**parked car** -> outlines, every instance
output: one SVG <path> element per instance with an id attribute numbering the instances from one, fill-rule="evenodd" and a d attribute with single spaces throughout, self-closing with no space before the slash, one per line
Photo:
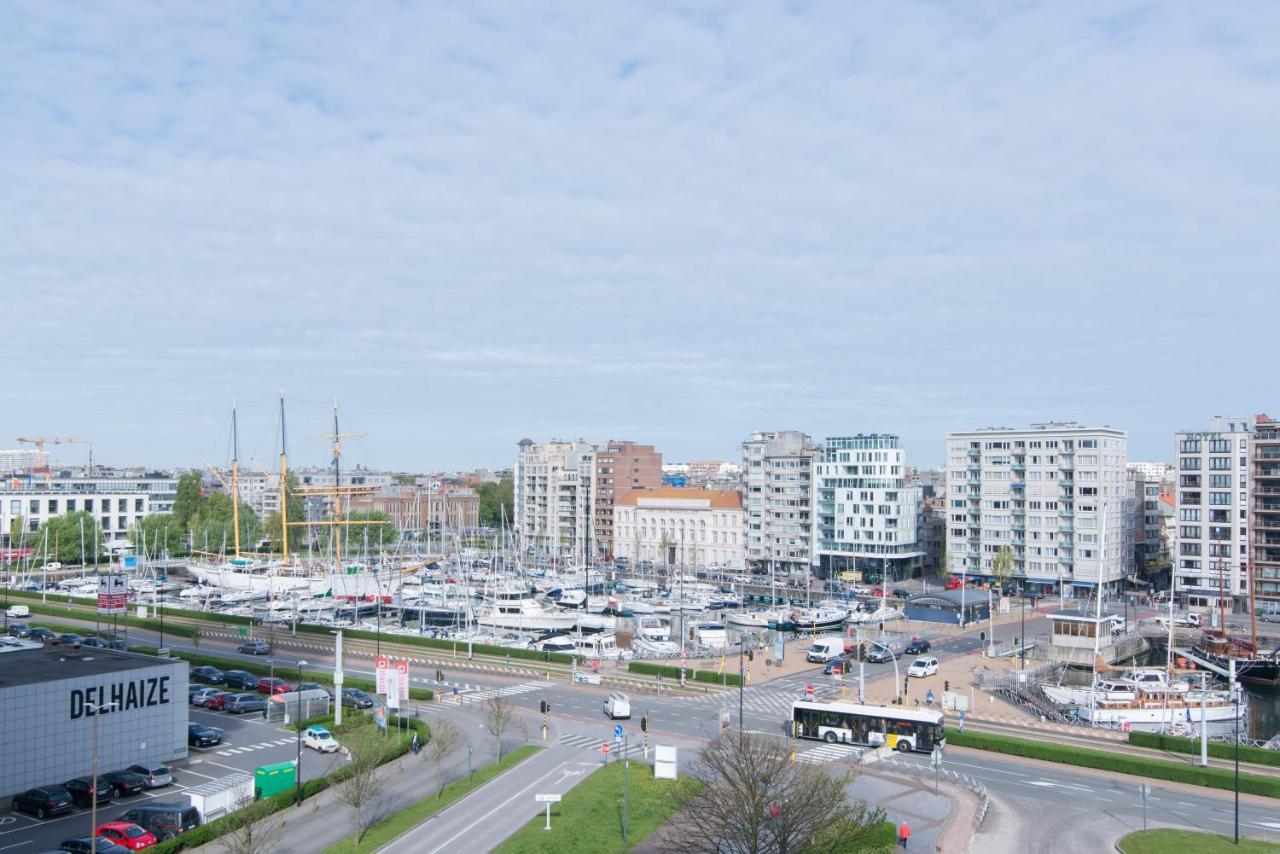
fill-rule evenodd
<path id="1" fill-rule="evenodd" d="M 51 816 L 66 814 L 72 812 L 72 800 L 70 795 L 62 785 L 50 785 L 28 789 L 12 798 L 12 811 L 30 813 L 42 820 Z"/>
<path id="2" fill-rule="evenodd" d="M 140 776 L 144 781 L 146 788 L 151 789 L 167 786 L 173 783 L 172 772 L 168 767 L 157 763 L 158 764 L 137 764 L 130 766 L 127 770 Z"/>
<path id="3" fill-rule="evenodd" d="M 231 692 L 218 692 L 213 695 L 206 698 L 203 703 L 204 707 L 210 710 L 218 711 L 225 710 L 226 702 L 237 695 Z"/>
<path id="4" fill-rule="evenodd" d="M 372 707 L 373 703 L 372 698 L 362 690 L 353 688 L 343 688 L 341 702 L 344 707 L 363 709 Z"/>
<path id="5" fill-rule="evenodd" d="M 904 599 L 909 598 L 912 596 L 911 592 L 904 588 L 895 588 L 890 592 L 892 597 Z"/>
<path id="6" fill-rule="evenodd" d="M 229 688 L 234 688 L 242 691 L 247 690 L 256 690 L 259 682 L 259 678 L 253 674 L 242 670 L 230 670 L 225 672 L 224 677 L 224 684 Z"/>
<path id="7" fill-rule="evenodd" d="M 272 695 L 291 692 L 292 688 L 287 681 L 278 677 L 272 678 L 268 677 L 264 677 L 258 680 L 256 688 L 261 693 Z"/>
<path id="8" fill-rule="evenodd" d="M 258 694 L 241 693 L 233 695 L 225 702 L 224 710 L 231 714 L 243 714 L 249 712 L 260 712 L 265 711 L 268 701 Z"/>
<path id="9" fill-rule="evenodd" d="M 118 770 L 99 775 L 100 779 L 106 781 L 111 787 L 114 799 L 124 796 L 140 794 L 145 788 L 145 782 L 139 775 L 127 770 Z"/>
<path id="10" fill-rule="evenodd" d="M 935 657 L 928 656 L 915 659 L 909 667 L 907 671 L 907 676 L 919 678 L 927 677 L 936 674 L 938 670 L 938 659 Z"/>
<path id="11" fill-rule="evenodd" d="M 83 808 L 91 808 L 93 801 L 93 786 L 91 777 L 79 777 L 68 781 L 64 785 L 70 796 L 74 805 Z M 97 802 L 100 806 L 111 801 L 112 797 L 112 788 L 100 775 L 97 782 Z"/>
<path id="12" fill-rule="evenodd" d="M 8 627 L 8 634 L 13 637 L 20 638 L 27 638 L 31 637 L 31 629 L 26 623 L 10 623 Z"/>
<path id="13" fill-rule="evenodd" d="M 81 639 L 80 644 L 83 646 L 97 648 L 109 648 L 109 642 L 103 638 L 95 636 L 88 636 Z"/>
<path id="14" fill-rule="evenodd" d="M 270 646 L 265 640 L 257 639 L 251 639 L 237 646 L 237 651 L 242 654 L 259 655 L 267 655 L 270 651 Z"/>
<path id="15" fill-rule="evenodd" d="M 224 693 L 220 689 L 206 686 L 198 686 L 196 690 L 191 691 L 189 697 L 189 701 L 191 705 L 200 706 L 206 706 L 209 700 L 220 693 Z"/>
<path id="16" fill-rule="evenodd" d="M 339 745 L 328 729 L 322 726 L 310 726 L 305 729 L 302 738 L 303 745 L 323 753 L 334 752 L 339 749 Z"/>
<path id="17" fill-rule="evenodd" d="M 1280 622 L 1280 612 L 1267 612 L 1260 615 L 1259 619 L 1265 622 Z"/>
<path id="18" fill-rule="evenodd" d="M 325 692 L 332 701 L 334 695 L 330 689 L 318 683 L 310 682 L 304 682 L 299 684 L 295 689 L 299 692 L 311 690 L 320 690 Z"/>
<path id="19" fill-rule="evenodd" d="M 112 639 L 109 644 L 109 648 L 121 651 L 128 651 L 135 645 L 123 639 Z"/>
<path id="20" fill-rule="evenodd" d="M 96 830 L 97 835 L 126 848 L 133 851 L 142 850 L 156 844 L 157 840 L 155 835 L 136 824 L 124 821 L 112 821 L 99 826 Z"/>
<path id="21" fill-rule="evenodd" d="M 931 648 L 930 642 L 925 639 L 914 639 L 904 648 L 904 653 L 910 655 L 918 655 L 929 652 Z"/>
<path id="22" fill-rule="evenodd" d="M 223 735 L 220 730 L 203 724 L 195 723 L 188 723 L 188 743 L 190 747 L 208 747 L 222 743 Z"/>
<path id="23" fill-rule="evenodd" d="M 59 852 L 70 852 L 70 854 L 124 854 L 131 850 L 102 837 L 79 837 L 71 839 L 63 840 L 59 845 Z"/>
<path id="24" fill-rule="evenodd" d="M 190 678 L 208 685 L 220 685 L 225 683 L 225 676 L 223 671 L 216 667 L 210 666 L 200 666 L 191 669 L 190 674 Z"/>
<path id="25" fill-rule="evenodd" d="M 175 803 L 152 803 L 134 807 L 121 816 L 119 820 L 137 824 L 154 835 L 158 841 L 166 841 L 201 825 L 201 818 L 198 810 L 189 804 Z"/>
<path id="26" fill-rule="evenodd" d="M 76 645 L 82 643 L 83 637 L 76 633 L 64 633 L 58 637 L 58 643 L 66 645 Z"/>
<path id="27" fill-rule="evenodd" d="M 30 628 L 30 638 L 43 642 L 49 641 L 57 639 L 57 634 L 45 627 L 38 626 Z"/>
<path id="28" fill-rule="evenodd" d="M 888 662 L 900 657 L 900 653 L 891 649 L 886 649 L 885 647 L 875 646 L 866 653 L 865 661 L 874 663 L 883 663 Z"/>

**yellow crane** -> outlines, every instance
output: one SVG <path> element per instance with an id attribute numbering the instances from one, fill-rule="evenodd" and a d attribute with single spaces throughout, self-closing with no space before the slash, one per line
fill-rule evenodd
<path id="1" fill-rule="evenodd" d="M 77 443 L 89 444 L 89 440 L 72 437 L 47 437 L 25 438 L 19 437 L 16 441 L 20 443 L 34 445 L 37 450 L 37 465 L 28 468 L 29 474 L 43 473 L 47 482 L 51 481 L 51 471 L 45 446 L 50 445 Z"/>

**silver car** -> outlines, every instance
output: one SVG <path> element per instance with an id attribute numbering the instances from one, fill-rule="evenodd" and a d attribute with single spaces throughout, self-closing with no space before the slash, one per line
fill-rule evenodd
<path id="1" fill-rule="evenodd" d="M 205 706 L 209 699 L 222 692 L 220 688 L 206 687 L 192 692 L 190 698 L 190 704 L 196 706 Z"/>
<path id="2" fill-rule="evenodd" d="M 169 768 L 163 765 L 131 765 L 128 770 L 143 778 L 146 788 L 151 789 L 170 785 L 174 782 Z"/>

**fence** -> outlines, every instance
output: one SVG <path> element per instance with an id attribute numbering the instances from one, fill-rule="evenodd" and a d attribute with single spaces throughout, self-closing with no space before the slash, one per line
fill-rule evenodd
<path id="1" fill-rule="evenodd" d="M 974 818 L 974 831 L 979 830 L 984 822 L 989 806 L 990 799 L 984 783 L 968 775 L 940 767 L 937 771 L 937 779 L 962 786 L 977 795 L 978 805 Z M 932 767 L 892 757 L 882 757 L 876 764 L 919 777 L 931 776 L 934 772 Z"/>

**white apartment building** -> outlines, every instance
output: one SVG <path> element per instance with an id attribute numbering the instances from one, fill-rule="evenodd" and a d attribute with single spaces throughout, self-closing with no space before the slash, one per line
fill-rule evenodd
<path id="1" fill-rule="evenodd" d="M 541 444 L 523 438 L 518 444 L 519 449 L 514 472 L 514 525 L 523 548 L 536 553 L 575 556 L 580 560 L 588 553 L 589 526 L 593 507 L 591 488 L 595 467 L 595 453 L 592 444 L 580 440 L 572 441 L 552 440 Z"/>
<path id="2" fill-rule="evenodd" d="M 947 440 L 947 561 L 951 572 L 993 581 L 995 557 L 1007 548 L 1012 556 L 1011 583 L 1050 591 L 1062 586 L 1069 595 L 1086 595 L 1099 584 L 1114 592 L 1123 578 L 1125 553 L 1132 547 L 1123 541 L 1125 500 L 1129 489 L 1126 473 L 1127 437 L 1123 430 L 1089 427 L 1071 423 L 1045 423 L 1024 429 L 993 428 L 951 433 Z"/>
<path id="3" fill-rule="evenodd" d="M 1248 418 L 1213 417 L 1205 430 L 1176 433 L 1177 469 L 1176 511 L 1177 517 L 1174 556 L 1174 590 L 1187 596 L 1191 607 L 1218 609 L 1220 597 L 1229 600 L 1223 605 L 1241 611 L 1248 607 L 1247 566 L 1251 423 Z"/>
<path id="4" fill-rule="evenodd" d="M 39 464 L 38 450 L 33 449 L 0 449 L 0 475 L 26 472 L 35 467 Z"/>
<path id="5" fill-rule="evenodd" d="M 716 491 L 691 488 L 662 487 L 657 489 L 631 490 L 614 504 L 614 554 L 635 564 L 641 561 L 652 561 L 657 565 L 717 568 L 739 570 L 744 567 L 744 517 L 741 492 L 733 491 Z"/>
<path id="6" fill-rule="evenodd" d="M 1137 472 L 1143 480 L 1150 482 L 1173 481 L 1175 477 L 1175 468 L 1173 464 L 1165 462 L 1140 462 L 1131 462 L 1127 464 L 1128 468 Z"/>
<path id="7" fill-rule="evenodd" d="M 74 512 L 87 512 L 96 518 L 101 526 L 106 544 L 111 547 L 127 542 L 128 533 L 132 526 L 151 512 L 148 493 L 138 491 L 118 492 L 105 491 L 88 494 L 70 494 L 66 492 L 35 488 L 26 490 L 0 493 L 0 544 L 7 548 L 18 547 L 25 537 L 25 546 L 34 546 L 30 539 L 44 522 L 52 518 Z M 22 531 L 17 538 L 10 538 L 14 520 L 20 520 Z"/>
<path id="8" fill-rule="evenodd" d="M 813 562 L 827 578 L 848 570 L 894 580 L 911 577 L 919 573 L 925 554 L 918 537 L 923 489 L 917 485 L 908 485 L 904 453 L 897 436 L 888 433 L 827 438 L 822 453 L 813 469 Z"/>
<path id="9" fill-rule="evenodd" d="M 746 542 L 746 561 L 750 567 L 773 568 L 778 574 L 807 575 L 812 561 L 812 491 L 814 462 L 821 453 L 807 434 L 796 431 L 756 432 L 742 444 L 742 473 Z"/>

